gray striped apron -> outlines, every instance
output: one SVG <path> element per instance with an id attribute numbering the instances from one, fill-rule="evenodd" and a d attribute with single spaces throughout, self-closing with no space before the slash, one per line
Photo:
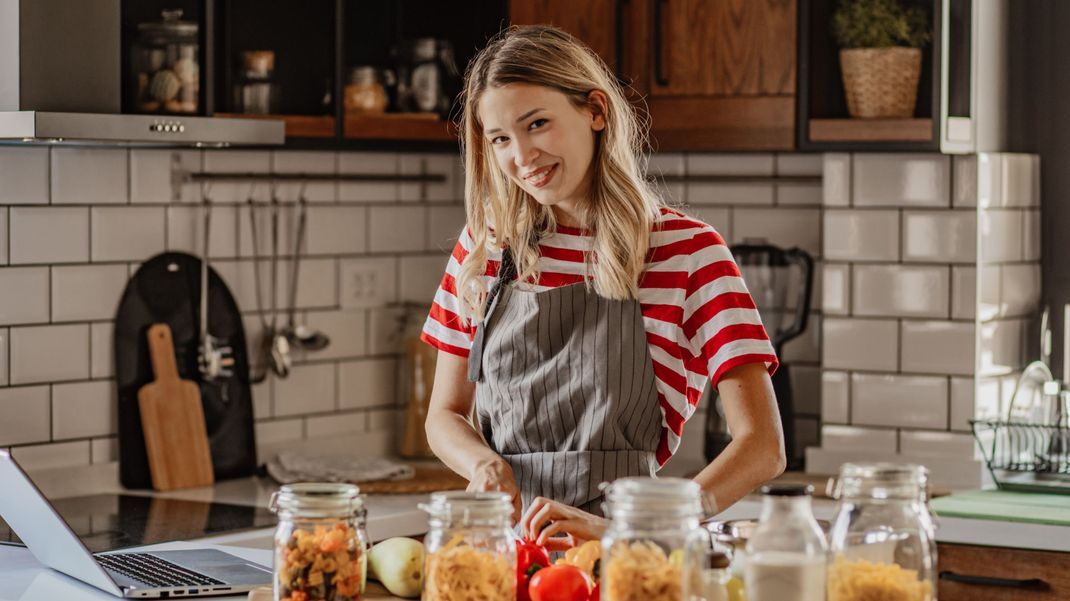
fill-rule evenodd
<path id="1" fill-rule="evenodd" d="M 660 437 L 662 419 L 654 373 L 640 307 L 637 300 L 609 300 L 587 289 L 583 282 L 538 292 L 517 288 L 511 254 L 505 251 L 499 275 L 492 288 L 484 321 L 478 325 L 468 363 L 468 379 L 476 384 L 476 418 L 487 444 L 512 466 L 525 511 L 535 496 L 543 496 L 602 516 L 600 484 L 629 476 L 653 476 L 658 468 L 655 456 Z"/>

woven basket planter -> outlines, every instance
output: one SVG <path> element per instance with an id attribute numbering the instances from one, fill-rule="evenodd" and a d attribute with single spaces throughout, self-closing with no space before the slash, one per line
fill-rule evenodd
<path id="1" fill-rule="evenodd" d="M 919 48 L 889 47 L 885 48 L 866 48 L 844 49 L 840 52 L 841 68 L 849 113 L 854 118 L 908 118 L 914 116 L 922 53 Z"/>

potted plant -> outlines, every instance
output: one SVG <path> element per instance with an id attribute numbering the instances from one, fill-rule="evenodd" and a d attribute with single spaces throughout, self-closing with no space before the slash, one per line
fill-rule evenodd
<path id="1" fill-rule="evenodd" d="M 902 0 L 841 0 L 832 20 L 832 32 L 840 47 L 841 68 L 850 116 L 858 118 L 912 117 L 915 109 L 918 82 L 921 69 L 922 48 L 931 38 L 928 14 L 921 6 L 905 6 Z"/>

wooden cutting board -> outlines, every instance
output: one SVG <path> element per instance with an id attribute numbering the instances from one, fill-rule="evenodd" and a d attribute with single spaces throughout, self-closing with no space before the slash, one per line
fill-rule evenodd
<path id="1" fill-rule="evenodd" d="M 211 485 L 214 480 L 213 469 L 199 389 L 194 382 L 179 379 L 171 331 L 166 324 L 156 323 L 147 330 L 148 343 L 155 379 L 138 390 L 139 409 L 153 486 L 157 491 Z"/>

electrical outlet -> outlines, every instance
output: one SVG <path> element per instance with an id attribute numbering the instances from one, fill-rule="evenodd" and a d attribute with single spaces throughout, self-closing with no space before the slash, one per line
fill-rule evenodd
<path id="1" fill-rule="evenodd" d="M 340 261 L 340 304 L 342 308 L 368 308 L 384 306 L 396 300 L 396 267 L 393 259 L 354 259 Z"/>

